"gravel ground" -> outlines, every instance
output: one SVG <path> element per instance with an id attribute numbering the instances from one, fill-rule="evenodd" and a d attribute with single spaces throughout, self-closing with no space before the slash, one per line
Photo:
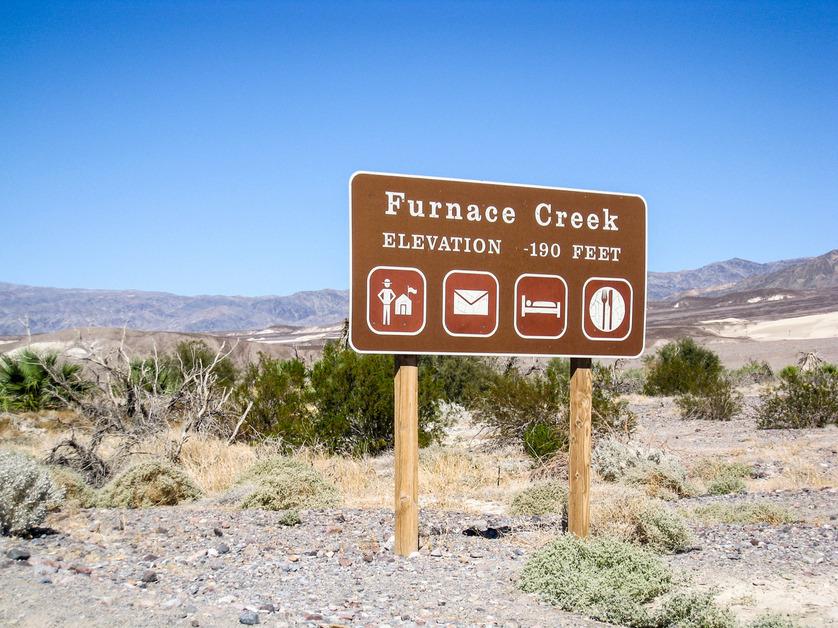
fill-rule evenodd
<path id="1" fill-rule="evenodd" d="M 22 626 L 156 626 L 160 625 L 213 626 L 236 625 L 254 612 L 262 625 L 408 626 L 423 625 L 592 626 L 599 624 L 556 610 L 516 590 L 514 581 L 528 553 L 556 531 L 557 522 L 540 518 L 478 519 L 454 513 L 423 513 L 423 549 L 411 558 L 394 557 L 387 546 L 393 523 L 393 514 L 384 511 L 350 510 L 305 513 L 302 526 L 280 527 L 278 513 L 178 507 L 139 511 L 89 510 L 48 522 L 59 532 L 30 540 L 0 538 L 0 551 L 5 558 L 19 548 L 32 555 L 28 560 L 5 559 L 0 568 L 0 624 Z M 477 530 L 491 537 L 508 526 L 511 530 L 498 538 L 465 535 L 463 530 Z"/>

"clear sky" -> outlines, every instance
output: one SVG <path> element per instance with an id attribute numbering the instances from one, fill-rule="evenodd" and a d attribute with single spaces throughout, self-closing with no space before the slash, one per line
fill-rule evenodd
<path id="1" fill-rule="evenodd" d="M 838 2 L 459 2 L 82 2 L 8 2 L 0 2 L 0 281 L 49 286 L 159 290 L 188 294 L 284 294 L 304 289 L 347 288 L 347 180 L 358 169 L 640 193 L 649 201 L 651 270 L 678 270 L 736 256 L 761 261 L 820 254 L 838 246 Z"/>

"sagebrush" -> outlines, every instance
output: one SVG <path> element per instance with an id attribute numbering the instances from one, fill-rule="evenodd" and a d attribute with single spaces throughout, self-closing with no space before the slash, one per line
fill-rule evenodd
<path id="1" fill-rule="evenodd" d="M 647 371 L 643 392 L 648 395 L 670 395 L 697 394 L 712 388 L 723 374 L 724 370 L 720 358 L 711 350 L 701 347 L 691 338 L 682 338 L 665 345 L 654 355 L 644 359 Z"/>
<path id="2" fill-rule="evenodd" d="M 0 534 L 20 534 L 39 526 L 45 519 L 50 507 L 60 502 L 64 495 L 63 490 L 54 483 L 48 471 L 29 456 L 12 451 L 0 450 Z"/>
<path id="3" fill-rule="evenodd" d="M 676 403 L 683 419 L 694 419 L 724 421 L 728 421 L 743 409 L 743 395 L 737 391 L 731 379 L 727 377 L 721 376 L 715 382 L 708 384 L 706 388 L 696 393 L 688 393 L 680 396 L 676 399 Z"/>
<path id="4" fill-rule="evenodd" d="M 649 496 L 671 499 L 694 495 L 697 491 L 688 481 L 686 469 L 678 458 L 661 450 L 630 442 L 626 443 L 614 438 L 603 438 L 597 444 L 592 454 L 592 467 L 603 480 L 642 486 Z"/>
<path id="5" fill-rule="evenodd" d="M 537 594 L 546 601 L 567 611 L 579 613 L 604 621 L 631 626 L 649 626 L 653 616 L 647 605 L 669 591 L 673 585 L 672 575 L 665 563 L 652 553 L 634 545 L 607 538 L 584 541 L 573 535 L 563 535 L 533 555 L 526 563 L 521 573 L 519 585 L 523 591 Z"/>

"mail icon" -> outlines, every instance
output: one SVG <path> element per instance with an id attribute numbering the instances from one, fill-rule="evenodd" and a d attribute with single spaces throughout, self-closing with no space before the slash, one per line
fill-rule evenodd
<path id="1" fill-rule="evenodd" d="M 489 311 L 489 292 L 485 290 L 454 289 L 453 313 L 457 315 L 484 316 L 488 315 Z"/>

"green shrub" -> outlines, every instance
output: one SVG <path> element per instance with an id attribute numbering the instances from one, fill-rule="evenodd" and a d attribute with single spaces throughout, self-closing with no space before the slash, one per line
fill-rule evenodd
<path id="1" fill-rule="evenodd" d="M 711 481 L 707 488 L 708 495 L 725 495 L 730 494 L 745 493 L 747 489 L 744 480 L 740 477 L 729 475 L 725 475 L 717 478 Z"/>
<path id="2" fill-rule="evenodd" d="M 731 372 L 730 374 L 735 383 L 742 385 L 765 383 L 774 379 L 774 373 L 772 368 L 767 362 L 750 359 L 747 363 Z"/>
<path id="3" fill-rule="evenodd" d="M 241 503 L 241 508 L 256 508 L 268 510 L 300 510 L 333 508 L 341 505 L 342 499 L 339 490 L 328 481 L 314 468 L 296 459 L 279 456 L 274 456 L 256 464 L 242 476 L 241 482 L 255 484 L 254 490 L 247 495 Z"/>
<path id="4" fill-rule="evenodd" d="M 553 359 L 544 373 L 523 374 L 511 364 L 505 371 L 495 374 L 490 385 L 473 410 L 474 419 L 488 428 L 492 437 L 500 444 L 521 446 L 525 452 L 536 458 L 542 458 L 567 449 L 569 444 L 569 361 Z M 612 370 L 595 364 L 593 372 L 592 429 L 598 433 L 618 432 L 629 433 L 634 429 L 635 417 L 628 409 L 626 401 L 619 399 L 613 388 Z"/>
<path id="5" fill-rule="evenodd" d="M 265 437 L 272 437 L 280 441 L 284 448 L 289 450 L 305 445 L 313 445 L 317 439 L 311 408 L 312 394 L 307 378 L 307 369 L 300 359 L 280 360 L 260 353 L 258 362 L 247 367 L 234 393 L 234 398 L 241 412 L 245 411 L 248 405 L 252 404 L 250 411 L 240 429 L 239 437 L 243 439 L 257 439 Z"/>
<path id="6" fill-rule="evenodd" d="M 654 623 L 655 627 L 666 628 L 735 628 L 737 624 L 735 619 L 730 610 L 718 606 L 712 593 L 678 592 L 666 601 L 657 614 Z"/>
<path id="7" fill-rule="evenodd" d="M 65 467 L 49 466 L 48 469 L 53 482 L 64 492 L 64 502 L 76 505 L 81 508 L 92 508 L 97 506 L 97 496 L 95 490 L 87 484 L 82 475 L 75 471 Z"/>
<path id="8" fill-rule="evenodd" d="M 675 395 L 700 393 L 712 388 L 723 374 L 723 369 L 720 359 L 713 351 L 701 347 L 692 338 L 684 338 L 668 343 L 659 350 L 656 355 L 645 358 L 647 373 L 644 388 L 644 395 Z"/>
<path id="9" fill-rule="evenodd" d="M 759 428 L 766 429 L 823 427 L 829 424 L 838 424 L 838 366 L 824 363 L 820 363 L 807 370 L 792 366 L 784 368 L 779 375 L 779 385 L 764 393 L 761 398 L 761 405 L 758 411 L 757 422 Z"/>
<path id="10" fill-rule="evenodd" d="M 22 454 L 0 449 L 0 534 L 18 534 L 23 533 L 41 524 L 44 520 L 50 507 L 63 499 L 63 490 L 56 486 L 46 469 L 39 465 L 34 459 Z"/>
<path id="11" fill-rule="evenodd" d="M 734 503 L 715 502 L 699 506 L 688 512 L 689 516 L 706 524 L 720 523 L 724 524 L 751 525 L 757 524 L 778 525 L 791 523 L 797 520 L 796 515 L 788 509 L 768 501 L 750 501 Z"/>
<path id="12" fill-rule="evenodd" d="M 469 410 L 488 388 L 495 374 L 493 368 L 483 358 L 471 356 L 457 356 L 435 355 L 423 357 L 421 363 L 423 374 L 427 379 L 432 380 L 440 387 L 443 400 L 450 403 L 456 403 Z"/>
<path id="13" fill-rule="evenodd" d="M 547 601 L 567 611 L 580 613 L 599 620 L 631 626 L 649 626 L 654 617 L 647 605 L 672 589 L 672 575 L 667 565 L 651 552 L 630 544 L 611 539 L 598 539 L 583 541 L 572 535 L 564 535 L 533 555 L 522 570 L 519 585 L 522 590 L 537 594 Z"/>
<path id="14" fill-rule="evenodd" d="M 696 419 L 725 421 L 729 420 L 743 408 L 743 396 L 738 392 L 729 378 L 721 376 L 715 383 L 709 384 L 706 389 L 696 393 L 689 393 L 679 396 L 676 401 L 683 419 Z"/>
<path id="15" fill-rule="evenodd" d="M 0 355 L 0 407 L 5 411 L 35 411 L 66 408 L 74 399 L 68 397 L 82 398 L 92 390 L 93 384 L 82 377 L 82 368 L 78 365 L 59 361 L 56 353 L 39 354 L 27 348 L 16 355 Z"/>
<path id="16" fill-rule="evenodd" d="M 566 488 L 561 482 L 554 480 L 534 484 L 517 493 L 512 500 L 509 510 L 511 514 L 523 515 L 563 514 L 567 506 L 567 499 L 568 493 Z"/>
<path id="17" fill-rule="evenodd" d="M 295 526 L 301 524 L 302 522 L 299 511 L 294 509 L 284 510 L 280 516 L 277 521 L 280 525 L 285 526 Z"/>
<path id="18" fill-rule="evenodd" d="M 765 613 L 746 625 L 746 628 L 798 628 L 799 624 L 784 616 L 773 613 Z"/>
<path id="19" fill-rule="evenodd" d="M 659 552 L 682 552 L 692 545 L 693 538 L 689 530 L 679 515 L 669 510 L 659 501 L 648 497 L 638 490 L 627 487 L 619 490 L 612 491 L 593 500 L 591 507 L 591 532 L 596 537 L 605 537 L 640 545 L 644 545 Z"/>
<path id="20" fill-rule="evenodd" d="M 110 481 L 100 492 L 100 503 L 103 507 L 126 508 L 140 508 L 177 505 L 182 502 L 197 499 L 202 496 L 201 491 L 184 472 L 170 463 L 158 460 L 150 460 L 132 466 Z"/>
<path id="21" fill-rule="evenodd" d="M 363 355 L 343 348 L 335 341 L 326 345 L 321 359 L 313 366 L 310 375 L 315 410 L 314 427 L 317 443 L 330 452 L 358 455 L 373 454 L 393 447 L 393 427 L 394 405 L 393 385 L 394 363 L 391 355 Z M 426 446 L 441 439 L 444 427 L 440 418 L 439 401 L 443 396 L 442 390 L 425 369 L 420 366 L 419 407 L 419 446 Z"/>

